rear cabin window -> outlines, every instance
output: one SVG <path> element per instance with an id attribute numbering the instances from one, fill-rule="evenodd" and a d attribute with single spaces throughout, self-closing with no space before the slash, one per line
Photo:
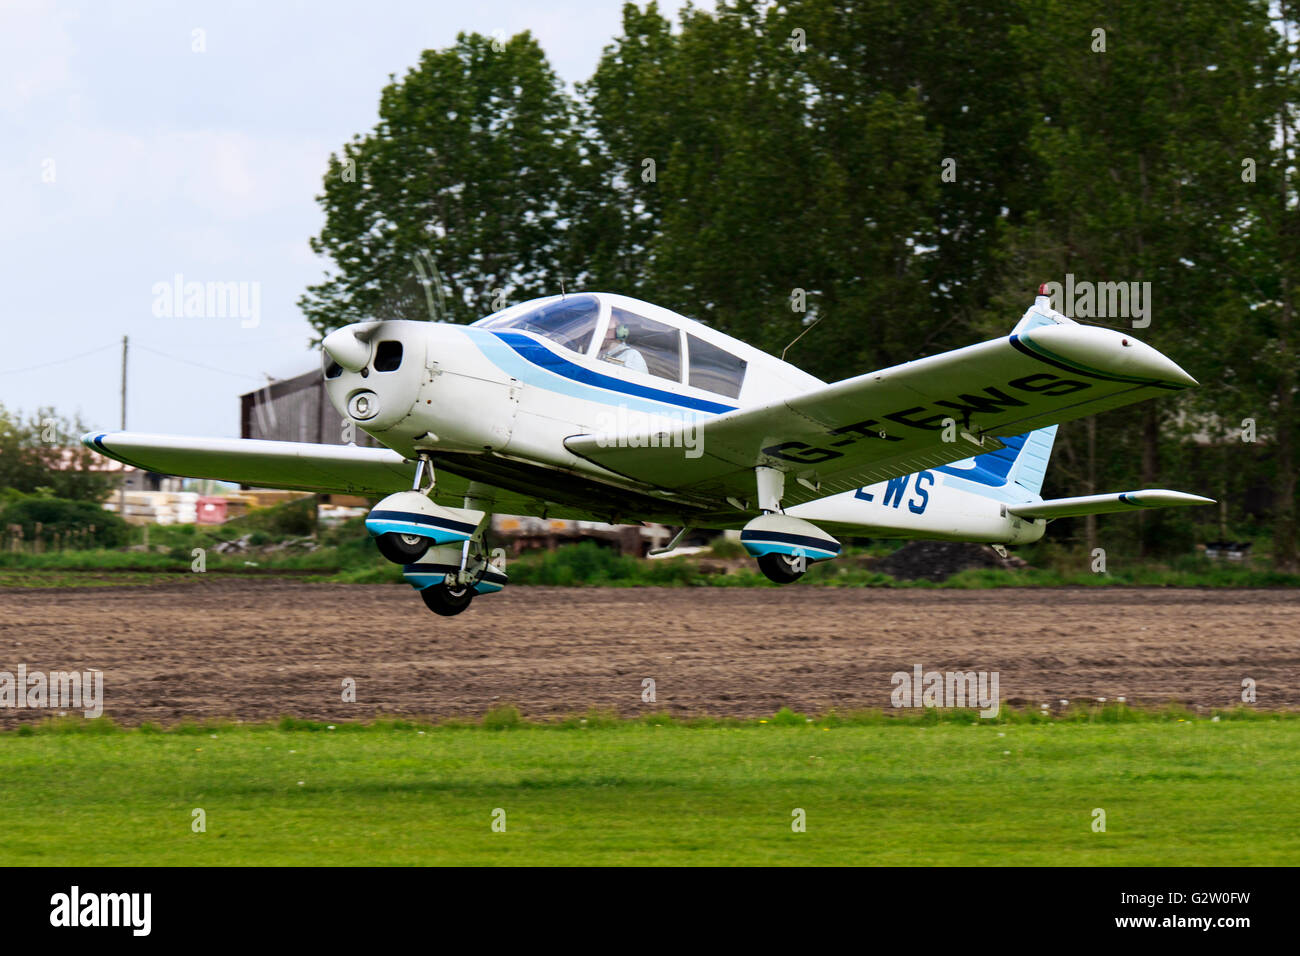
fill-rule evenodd
<path id="1" fill-rule="evenodd" d="M 598 356 L 601 360 L 676 382 L 681 382 L 680 332 L 675 327 L 649 319 L 624 309 L 613 306 L 605 338 Z"/>
<path id="2" fill-rule="evenodd" d="M 689 385 L 735 399 L 739 397 L 747 366 L 747 362 L 718 347 L 687 333 L 690 358 Z"/>
<path id="3" fill-rule="evenodd" d="M 513 317 L 491 320 L 483 323 L 482 327 L 496 331 L 515 330 L 537 333 L 569 349 L 585 354 L 589 348 L 600 311 L 599 300 L 590 295 L 572 295 Z"/>

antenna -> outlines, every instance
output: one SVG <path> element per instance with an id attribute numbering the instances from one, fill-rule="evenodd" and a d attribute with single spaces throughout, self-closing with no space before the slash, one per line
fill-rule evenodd
<path id="1" fill-rule="evenodd" d="M 789 349 L 801 339 L 805 335 L 822 321 L 822 317 L 820 316 L 805 327 L 783 350 L 781 354 L 781 360 L 785 361 L 785 356 Z"/>
<path id="2" fill-rule="evenodd" d="M 565 298 L 565 294 L 564 280 L 561 275 L 560 280 L 561 294 L 563 300 Z"/>

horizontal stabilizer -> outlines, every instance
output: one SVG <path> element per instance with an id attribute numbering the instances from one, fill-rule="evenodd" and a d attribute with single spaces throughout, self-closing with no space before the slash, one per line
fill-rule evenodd
<path id="1" fill-rule="evenodd" d="M 1138 491 L 1054 499 L 1008 507 L 1008 513 L 1024 518 L 1045 518 L 1050 519 L 1110 513 L 1140 509 L 1214 504 L 1213 499 L 1187 493 L 1160 489 L 1147 489 Z"/>

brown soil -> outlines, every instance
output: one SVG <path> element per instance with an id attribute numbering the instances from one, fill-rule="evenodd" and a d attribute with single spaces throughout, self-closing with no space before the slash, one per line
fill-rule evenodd
<path id="1" fill-rule="evenodd" d="M 477 717 L 496 702 L 513 702 L 526 716 L 566 715 L 594 708 L 631 715 L 653 709 L 688 715 L 767 716 L 783 706 L 807 712 L 889 707 L 892 672 L 913 669 L 999 671 L 1002 698 L 1024 705 L 1102 697 L 1154 704 L 1177 700 L 1202 709 L 1239 703 L 1243 677 L 1257 681 L 1258 708 L 1295 708 L 1300 701 L 1300 591 L 1105 589 L 952 591 L 857 589 L 574 589 L 518 587 L 478 599 L 464 615 L 446 620 L 428 613 L 416 594 L 401 586 L 335 585 L 279 581 L 191 580 L 137 587 L 0 589 L 0 671 L 103 669 L 106 715 L 127 724 L 213 718 L 268 720 L 284 715 L 326 720 L 353 720 L 385 715 Z M 0 727 L 47 716 L 48 712 L 0 708 Z M 654 678 L 657 702 L 642 703 L 642 679 Z M 345 677 L 356 681 L 356 704 L 340 699 Z"/>

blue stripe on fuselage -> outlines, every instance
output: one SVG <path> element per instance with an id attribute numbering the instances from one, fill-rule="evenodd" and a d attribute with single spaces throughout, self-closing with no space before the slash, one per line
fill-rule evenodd
<path id="1" fill-rule="evenodd" d="M 490 332 L 482 330 L 467 330 L 475 343 L 494 364 L 524 383 L 577 398 L 609 405 L 626 405 L 630 408 L 662 414 L 666 405 L 709 413 L 720 413 L 736 410 L 732 406 L 628 382 L 614 376 L 602 374 L 572 362 L 528 336 L 517 332 Z M 619 399 L 606 392 L 619 392 Z"/>

